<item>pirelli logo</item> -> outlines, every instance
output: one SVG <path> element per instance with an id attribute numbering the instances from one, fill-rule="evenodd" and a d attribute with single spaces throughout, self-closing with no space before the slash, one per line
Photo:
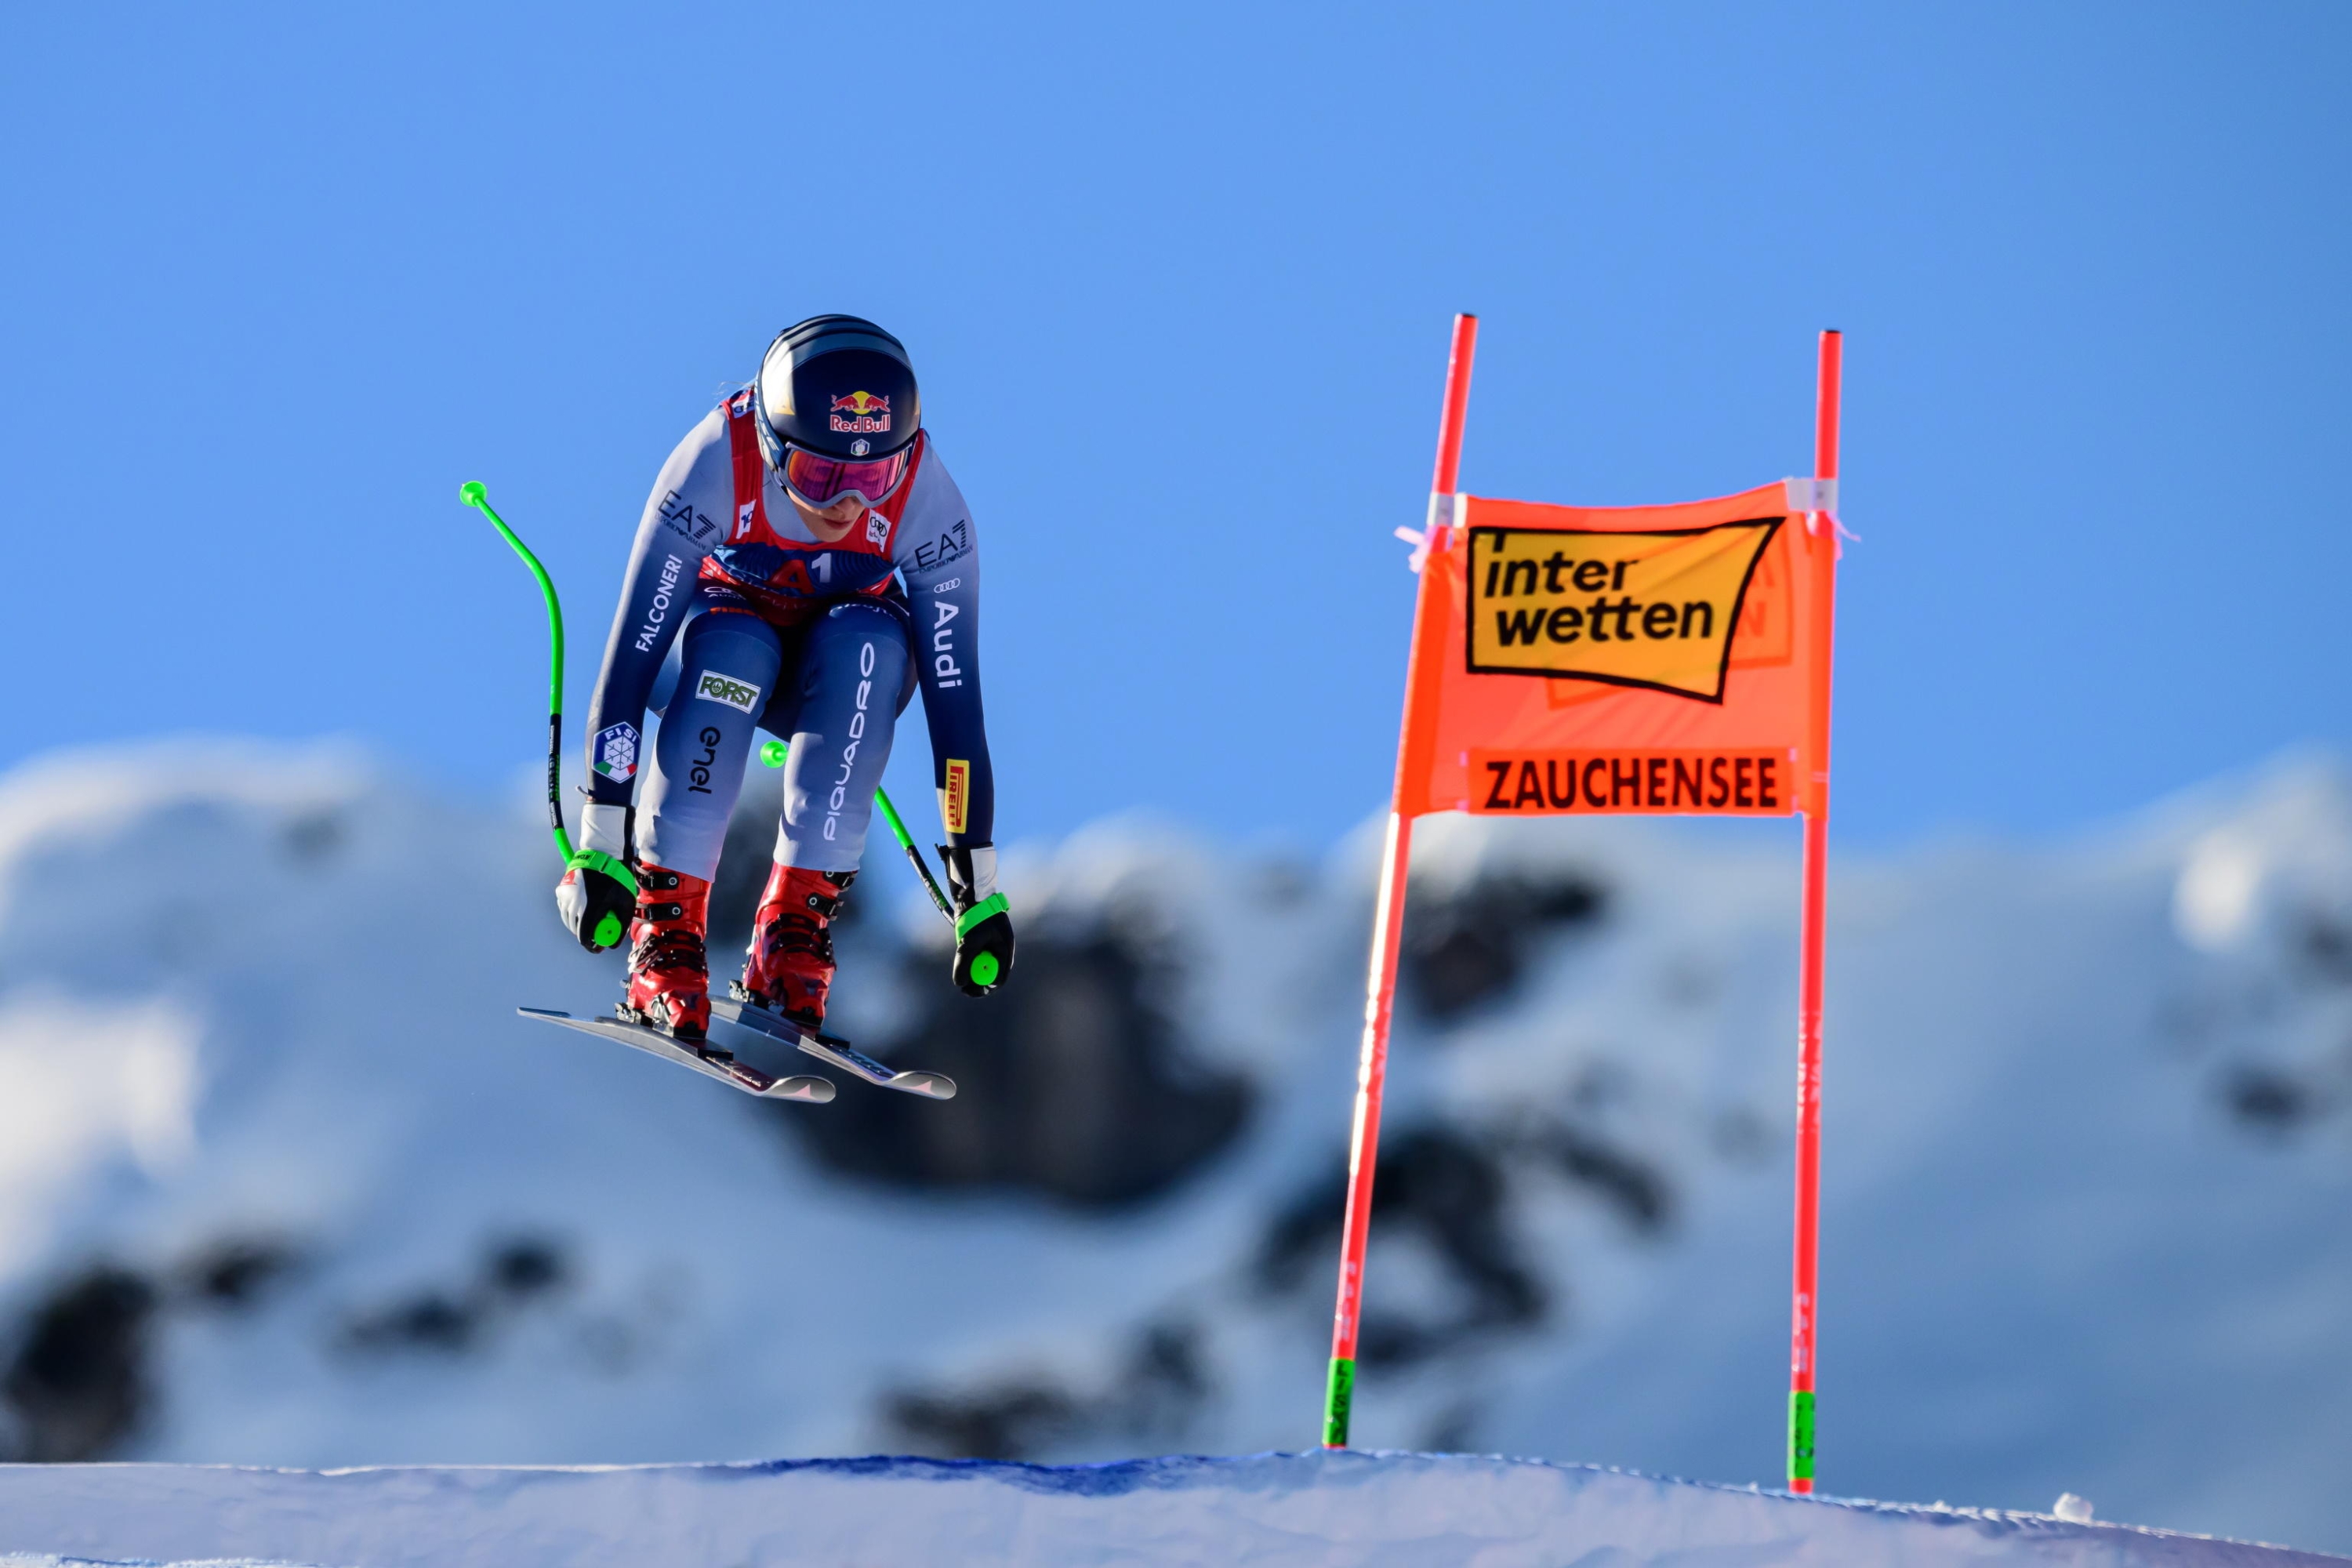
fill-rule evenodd
<path id="1" fill-rule="evenodd" d="M 1643 532 L 1473 527 L 1469 534 L 1467 668 L 1473 674 L 1517 674 L 1649 689 L 1710 703 L 1721 703 L 1732 638 L 1756 564 L 1784 519 L 1762 518 L 1689 531 Z"/>
<path id="2" fill-rule="evenodd" d="M 967 832 L 970 814 L 970 763 L 963 759 L 949 759 L 945 764 L 945 783 L 940 792 L 942 822 L 950 835 L 961 835 Z"/>

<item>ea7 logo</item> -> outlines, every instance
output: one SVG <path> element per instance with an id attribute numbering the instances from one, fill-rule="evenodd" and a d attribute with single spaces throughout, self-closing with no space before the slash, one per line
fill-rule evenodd
<path id="1" fill-rule="evenodd" d="M 746 714 L 754 712 L 762 691 L 759 686 L 715 672 L 705 672 L 700 678 L 696 689 L 696 697 L 718 702 Z"/>
<path id="2" fill-rule="evenodd" d="M 667 492 L 659 504 L 658 510 L 663 522 L 676 531 L 699 544 L 707 543 L 719 532 L 719 526 L 706 515 L 698 513 L 676 489 Z"/>

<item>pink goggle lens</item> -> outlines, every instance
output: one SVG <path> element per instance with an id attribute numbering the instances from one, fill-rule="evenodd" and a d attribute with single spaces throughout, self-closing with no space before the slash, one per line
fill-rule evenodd
<path id="1" fill-rule="evenodd" d="M 784 483 L 804 501 L 820 509 L 854 493 L 869 505 L 877 504 L 896 489 L 905 478 L 911 453 L 906 449 L 884 458 L 866 460 L 843 460 L 827 458 L 795 447 L 787 447 L 783 475 Z"/>

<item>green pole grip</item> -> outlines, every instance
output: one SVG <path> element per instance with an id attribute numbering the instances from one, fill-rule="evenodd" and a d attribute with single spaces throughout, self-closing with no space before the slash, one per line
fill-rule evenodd
<path id="1" fill-rule="evenodd" d="M 1791 1481 L 1811 1481 L 1815 1474 L 1815 1393 L 1809 1391 L 1791 1391 L 1790 1397 L 1788 1472 Z"/>
<path id="2" fill-rule="evenodd" d="M 532 573 L 542 593 L 548 617 L 551 647 L 550 699 L 549 803 L 552 831 L 561 854 L 567 867 L 574 857 L 573 847 L 563 825 L 561 803 L 561 728 L 564 640 L 560 601 L 555 588 L 541 563 L 488 501 L 483 483 L 470 480 L 461 486 L 461 501 L 480 510 Z"/>
<path id="3" fill-rule="evenodd" d="M 1332 1448 L 1347 1447 L 1349 1441 L 1355 1363 L 1353 1359 L 1334 1357 L 1329 1363 L 1322 1446 Z"/>

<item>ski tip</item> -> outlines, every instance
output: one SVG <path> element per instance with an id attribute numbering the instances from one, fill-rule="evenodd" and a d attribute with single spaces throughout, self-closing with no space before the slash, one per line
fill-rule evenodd
<path id="1" fill-rule="evenodd" d="M 812 1076 L 799 1076 L 778 1079 L 761 1093 L 761 1097 L 811 1103 L 828 1103 L 835 1098 L 836 1088 L 829 1079 Z"/>
<path id="2" fill-rule="evenodd" d="M 478 506 L 486 500 L 486 488 L 481 481 L 467 481 L 460 488 L 461 503 Z"/>
<path id="3" fill-rule="evenodd" d="M 516 1013 L 522 1017 L 555 1021 L 571 1021 L 572 1016 L 563 1011 L 523 1006 L 517 1006 Z"/>
<path id="4" fill-rule="evenodd" d="M 957 1087 L 952 1079 L 942 1074 L 926 1071 L 907 1071 L 898 1074 L 889 1087 L 938 1100 L 952 1100 L 957 1092 Z"/>

